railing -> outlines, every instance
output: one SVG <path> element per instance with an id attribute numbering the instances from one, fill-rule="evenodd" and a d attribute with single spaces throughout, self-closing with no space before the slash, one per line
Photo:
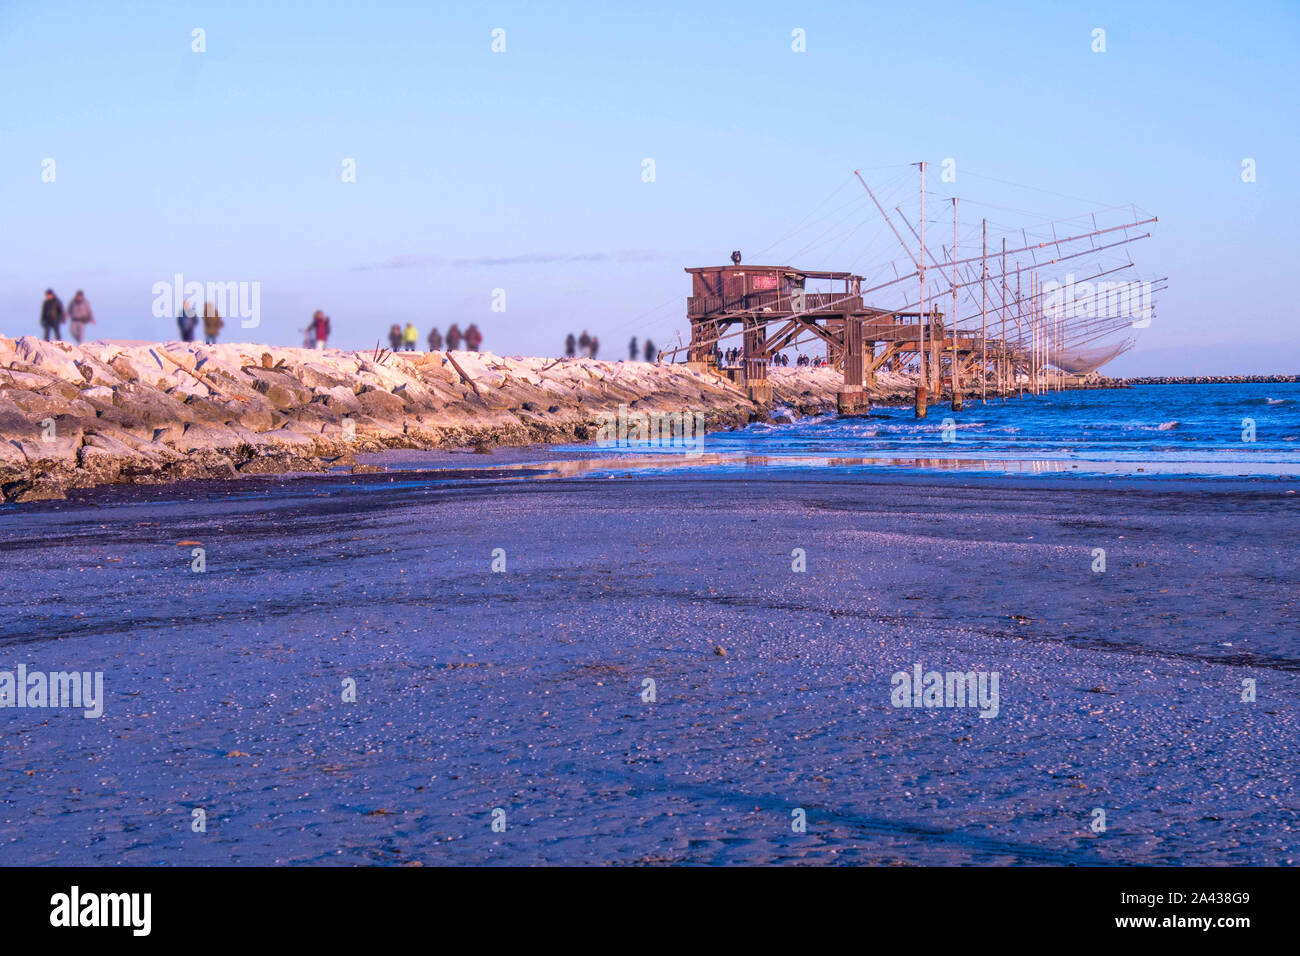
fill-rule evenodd
<path id="1" fill-rule="evenodd" d="M 763 313 L 826 312 L 831 313 L 863 311 L 862 298 L 846 293 L 804 293 L 802 308 L 796 308 L 798 297 L 785 293 L 773 291 L 752 293 L 742 296 L 692 296 L 687 299 L 688 317 L 702 317 L 728 313 Z"/>

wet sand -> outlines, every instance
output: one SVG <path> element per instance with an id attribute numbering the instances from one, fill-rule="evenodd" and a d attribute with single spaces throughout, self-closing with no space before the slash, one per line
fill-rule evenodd
<path id="1" fill-rule="evenodd" d="M 74 492 L 70 501 L 0 507 L 0 571 L 4 576 L 0 669 L 103 670 L 107 703 L 99 720 L 68 710 L 0 709 L 0 864 L 453 863 L 1285 864 L 1299 858 L 1297 588 L 1295 482 L 1078 480 L 847 475 L 812 469 L 737 477 L 675 474 L 529 479 L 532 470 L 493 472 L 493 456 L 462 455 L 453 471 L 275 478 Z M 923 669 L 999 672 L 1000 708 L 992 720 L 973 709 L 892 707 L 891 674 Z M 201 542 L 208 570 L 191 573 L 191 545 Z M 1256 680 L 1258 701 L 1242 703 L 1242 679 Z M 792 832 L 792 810 L 806 811 L 807 833 Z M 1107 549 L 1106 572 L 1093 572 L 1093 548 Z M 194 808 L 206 811 L 207 833 L 191 831 Z M 792 572 L 793 549 L 806 552 L 807 572 Z M 356 680 L 357 703 L 340 699 L 347 678 Z M 1106 832 L 1091 830 L 1096 808 L 1106 811 Z M 505 549 L 506 571 L 491 571 L 496 548 Z M 505 811 L 505 832 L 492 831 L 493 809 Z M 643 702 L 644 679 L 655 681 L 656 702 Z"/>

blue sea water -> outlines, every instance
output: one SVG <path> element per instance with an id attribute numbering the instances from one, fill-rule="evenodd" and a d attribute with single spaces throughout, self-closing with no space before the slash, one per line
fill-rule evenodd
<path id="1" fill-rule="evenodd" d="M 948 404 L 931 405 L 927 419 L 918 420 L 910 407 L 873 407 L 869 416 L 842 418 L 832 414 L 707 434 L 699 466 L 727 470 L 759 466 L 854 466 L 1036 474 L 1300 476 L 1300 383 L 1270 384 L 1154 385 L 1120 389 L 1077 390 L 1007 399 L 968 399 L 964 411 L 954 413 Z M 683 449 L 633 444 L 615 451 L 682 455 Z"/>

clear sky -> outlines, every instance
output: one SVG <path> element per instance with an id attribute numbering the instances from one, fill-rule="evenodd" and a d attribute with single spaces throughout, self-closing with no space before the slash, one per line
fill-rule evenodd
<path id="1" fill-rule="evenodd" d="M 665 345 L 685 330 L 686 267 L 724 262 L 731 250 L 804 268 L 869 271 L 902 254 L 850 177 L 856 167 L 915 223 L 919 184 L 908 162 L 930 162 L 928 221 L 934 241 L 951 242 L 951 195 L 960 195 L 964 253 L 983 216 L 1007 228 L 1129 202 L 1160 217 L 1152 238 L 1130 246 L 1141 275 L 1170 280 L 1136 349 L 1106 368 L 1112 373 L 1300 372 L 1294 275 L 1300 247 L 1300 202 L 1295 170 L 1300 124 L 1300 5 L 1295 2 L 904 4 L 846 2 L 540 3 L 344 2 L 72 3 L 0 0 L 0 333 L 34 333 L 42 290 L 86 290 L 106 338 L 174 338 L 174 323 L 152 317 L 153 284 L 170 278 L 261 283 L 261 327 L 234 337 L 294 345 L 314 308 L 332 315 L 335 346 L 370 347 L 395 322 L 480 324 L 487 348 L 506 354 L 556 354 L 566 331 L 592 330 L 607 357 L 623 356 L 632 333 Z M 956 181 L 939 181 L 945 158 L 955 161 Z M 1242 161 L 1255 160 L 1256 182 L 1242 182 Z M 1106 52 L 1092 52 L 1095 28 L 1106 30 Z M 492 311 L 493 289 L 505 289 L 505 312 Z M 494 29 L 505 30 L 505 52 L 492 51 Z M 793 30 L 804 30 L 806 53 L 793 51 Z M 193 52 L 193 30 L 203 29 L 206 52 Z M 54 159 L 55 181 L 42 181 L 43 160 Z M 355 160 L 356 182 L 342 181 L 347 159 Z"/>

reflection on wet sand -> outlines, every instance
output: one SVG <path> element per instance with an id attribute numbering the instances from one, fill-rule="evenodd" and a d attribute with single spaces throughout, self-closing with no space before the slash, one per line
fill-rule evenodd
<path id="1" fill-rule="evenodd" d="M 1241 462 L 1084 460 L 1057 458 L 1009 458 L 787 455 L 764 455 L 745 452 L 686 454 L 631 452 L 575 458 L 527 461 L 472 469 L 481 477 L 568 478 L 596 474 L 609 475 L 701 469 L 726 472 L 769 469 L 864 469 L 933 471 L 1023 475 L 1058 474 L 1122 476 L 1152 475 L 1201 476 L 1252 476 L 1289 477 L 1300 476 L 1300 464 L 1270 462 L 1243 466 Z M 391 461 L 383 463 L 393 470 L 422 469 L 416 460 L 407 459 L 399 465 Z M 468 477 L 459 469 L 448 469 L 449 476 Z"/>

